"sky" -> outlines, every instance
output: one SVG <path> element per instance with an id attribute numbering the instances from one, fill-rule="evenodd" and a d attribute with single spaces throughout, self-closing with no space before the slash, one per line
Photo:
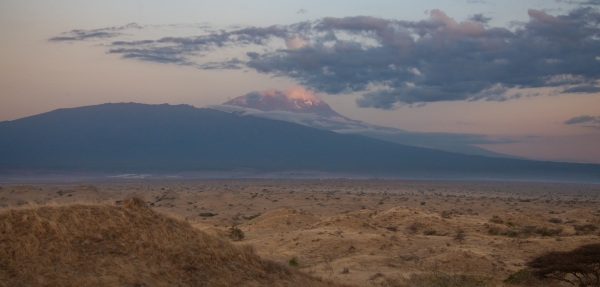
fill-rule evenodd
<path id="1" fill-rule="evenodd" d="M 411 131 L 481 135 L 491 140 L 473 143 L 493 151 L 534 159 L 600 163 L 600 0 L 539 0 L 309 1 L 258 0 L 254 1 L 148 1 L 0 0 L 0 121 L 16 119 L 57 109 L 113 102 L 188 104 L 198 107 L 217 105 L 250 92 L 299 86 L 313 91 L 342 115 L 369 123 Z"/>

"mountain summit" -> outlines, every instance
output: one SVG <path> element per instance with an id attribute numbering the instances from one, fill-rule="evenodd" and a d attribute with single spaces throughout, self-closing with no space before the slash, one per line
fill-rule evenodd
<path id="1" fill-rule="evenodd" d="M 343 117 L 332 109 L 328 104 L 320 99 L 313 92 L 297 87 L 289 87 L 286 91 L 282 91 L 271 89 L 259 92 L 255 91 L 233 99 L 223 104 L 224 105 L 236 106 L 254 109 L 267 112 L 274 111 L 285 111 L 297 113 L 303 113 L 314 114 L 325 117 Z"/>

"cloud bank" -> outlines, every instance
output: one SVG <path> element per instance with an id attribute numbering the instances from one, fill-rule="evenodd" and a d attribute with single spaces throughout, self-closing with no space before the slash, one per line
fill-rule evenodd
<path id="1" fill-rule="evenodd" d="M 583 116 L 574 117 L 564 122 L 565 126 L 566 125 L 585 124 L 584 127 L 592 128 L 600 130 L 600 116 L 596 116 L 582 115 Z"/>
<path id="2" fill-rule="evenodd" d="M 201 69 L 234 69 L 249 68 L 261 73 L 294 79 L 300 84 L 319 92 L 335 94 L 363 93 L 355 102 L 360 107 L 392 109 L 401 105 L 421 104 L 444 101 L 504 101 L 538 93 L 526 94 L 518 91 L 527 88 L 551 88 L 563 93 L 600 93 L 600 14 L 596 8 L 581 6 L 562 15 L 551 15 L 543 11 L 531 9 L 527 12 L 530 18 L 526 23 L 516 23 L 512 29 L 486 26 L 491 19 L 479 14 L 458 22 L 439 10 L 431 10 L 429 18 L 419 21 L 409 21 L 362 16 L 338 18 L 328 17 L 316 21 L 264 27 L 249 27 L 190 37 L 166 37 L 136 41 L 112 41 L 108 53 L 121 55 L 125 59 L 194 66 Z M 239 57 L 215 62 L 201 62 L 198 56 L 219 51 L 225 48 L 234 48 L 243 52 Z M 74 30 L 68 41 L 113 37 L 114 30 Z M 596 0 L 578 3 L 593 6 L 597 4 Z M 51 41 L 63 41 L 54 37 Z"/>

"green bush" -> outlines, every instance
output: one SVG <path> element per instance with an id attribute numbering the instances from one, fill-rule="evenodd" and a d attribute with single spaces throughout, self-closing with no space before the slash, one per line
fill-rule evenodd
<path id="1" fill-rule="evenodd" d="M 299 264 L 296 257 L 291 258 L 288 262 L 288 263 L 290 266 L 294 266 L 295 267 L 299 265 Z"/>

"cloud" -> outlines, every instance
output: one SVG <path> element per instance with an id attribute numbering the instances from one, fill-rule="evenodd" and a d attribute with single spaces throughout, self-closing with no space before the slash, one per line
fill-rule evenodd
<path id="1" fill-rule="evenodd" d="M 201 69 L 238 69 L 245 66 L 261 73 L 294 79 L 300 84 L 316 91 L 332 94 L 363 93 L 356 101 L 358 106 L 392 110 L 399 106 L 445 101 L 504 101 L 522 97 L 518 89 L 535 88 L 551 88 L 564 93 L 600 93 L 600 71 L 597 59 L 600 55 L 600 13 L 595 8 L 579 7 L 564 14 L 552 15 L 540 10 L 528 9 L 529 21 L 515 24 L 512 28 L 486 26 L 490 19 L 480 14 L 475 15 L 464 21 L 457 21 L 439 10 L 431 10 L 429 18 L 418 21 L 410 21 L 363 16 L 337 18 L 330 17 L 288 25 L 275 25 L 264 27 L 247 27 L 190 37 L 166 37 L 136 41 L 112 41 L 109 53 L 120 54 L 125 58 L 181 65 L 192 65 Z M 240 56 L 206 63 L 201 61 L 200 53 L 214 54 L 223 49 L 242 51 Z M 584 3 L 597 3 L 593 0 Z"/>
<path id="2" fill-rule="evenodd" d="M 244 95 L 244 98 L 252 100 L 256 100 L 262 97 L 284 97 L 288 99 L 299 99 L 306 100 L 321 101 L 319 97 L 312 91 L 298 86 L 291 86 L 286 88 L 286 90 L 280 90 L 271 88 L 261 91 L 254 91 Z"/>
<path id="3" fill-rule="evenodd" d="M 59 36 L 53 37 L 48 40 L 52 42 L 73 41 L 80 41 L 88 39 L 101 38 L 112 38 L 121 35 L 120 31 L 128 29 L 139 29 L 143 28 L 136 23 L 130 23 L 124 26 L 116 27 L 111 27 L 89 30 L 76 29 L 69 32 L 64 33 Z"/>
<path id="4" fill-rule="evenodd" d="M 486 24 L 493 18 L 487 17 L 486 17 L 482 14 L 477 14 L 470 16 L 468 19 L 469 21 L 478 22 L 485 24 Z"/>
<path id="5" fill-rule="evenodd" d="M 562 93 L 599 93 L 600 91 L 600 86 L 590 85 L 579 85 L 581 86 L 577 86 L 566 88 L 564 89 Z"/>
<path id="6" fill-rule="evenodd" d="M 216 62 L 212 62 L 204 63 L 197 66 L 201 69 L 210 70 L 218 69 L 219 70 L 230 69 L 228 70 L 242 69 L 245 62 L 240 60 L 237 58 L 232 58 L 234 59 L 224 61 Z"/>
<path id="7" fill-rule="evenodd" d="M 563 3 L 573 4 L 582 6 L 589 5 L 600 5 L 600 0 L 587 0 L 583 1 L 571 0 L 556 0 L 556 2 Z"/>
<path id="8" fill-rule="evenodd" d="M 574 117 L 564 122 L 565 125 L 570 125 L 584 123 L 600 123 L 600 116 L 594 117 L 595 116 L 581 115 L 583 116 Z"/>

